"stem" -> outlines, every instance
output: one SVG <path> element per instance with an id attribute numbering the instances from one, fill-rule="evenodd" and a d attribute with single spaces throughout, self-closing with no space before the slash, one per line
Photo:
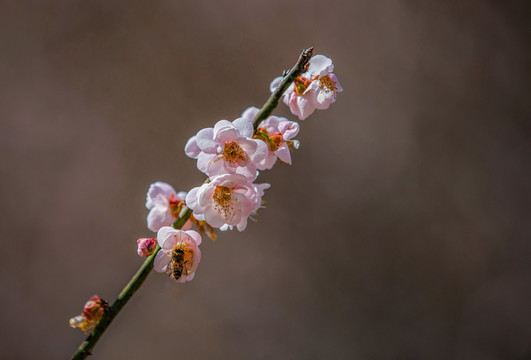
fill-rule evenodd
<path id="1" fill-rule="evenodd" d="M 147 258 L 140 268 L 118 296 L 116 300 L 105 313 L 98 324 L 91 333 L 79 347 L 71 360 L 87 359 L 99 339 L 113 320 L 133 295 L 141 286 L 153 268 L 154 259 L 161 247 L 157 246 L 154 253 Z M 296 64 L 284 77 L 280 85 L 270 97 L 256 116 L 253 122 L 255 130 L 260 122 L 267 118 L 278 104 L 279 99 L 294 80 L 298 76 L 307 69 L 308 64 L 313 52 L 313 47 L 302 52 Z M 192 210 L 184 206 L 177 219 L 172 226 L 177 229 L 180 229 L 192 215 Z M 210 181 L 207 178 L 206 182 Z"/>
<path id="2" fill-rule="evenodd" d="M 295 79 L 305 71 L 313 54 L 313 46 L 303 51 L 299 57 L 298 61 L 288 73 L 284 77 L 279 87 L 275 90 L 261 109 L 257 114 L 253 122 L 254 129 L 256 130 L 259 124 L 271 114 L 273 110 L 278 104 L 280 98 Z"/>
<path id="3" fill-rule="evenodd" d="M 113 320 L 133 295 L 141 286 L 153 268 L 153 265 L 156 255 L 161 248 L 157 245 L 155 251 L 144 262 L 140 268 L 129 282 L 124 288 L 110 308 L 106 311 L 99 323 L 77 350 L 71 360 L 85 359 L 90 355 L 93 348 L 101 336 Z M 192 214 L 192 210 L 185 206 L 181 211 L 178 218 L 173 225 L 173 228 L 180 229 Z"/>

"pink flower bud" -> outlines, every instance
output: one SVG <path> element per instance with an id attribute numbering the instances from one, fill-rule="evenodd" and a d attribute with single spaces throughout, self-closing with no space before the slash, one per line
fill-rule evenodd
<path id="1" fill-rule="evenodd" d="M 151 255 L 154 251 L 156 249 L 157 243 L 156 239 L 152 238 L 139 238 L 137 241 L 138 247 L 137 251 L 139 256 L 146 257 Z"/>

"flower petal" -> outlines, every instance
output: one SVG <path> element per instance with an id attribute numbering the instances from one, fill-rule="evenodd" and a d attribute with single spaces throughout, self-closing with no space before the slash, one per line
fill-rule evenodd
<path id="1" fill-rule="evenodd" d="M 175 196 L 176 192 L 172 186 L 164 182 L 159 181 L 150 185 L 150 186 L 146 195 L 146 208 L 150 209 L 155 206 L 168 206 L 171 195 Z"/>
<path id="2" fill-rule="evenodd" d="M 158 272 L 165 272 L 169 263 L 171 259 L 171 257 L 166 252 L 161 250 L 157 254 L 154 261 L 154 270 Z"/>
<path id="3" fill-rule="evenodd" d="M 334 68 L 331 59 L 323 55 L 315 55 L 310 59 L 309 66 L 307 72 L 309 74 L 312 76 L 323 76 L 333 71 Z"/>
<path id="4" fill-rule="evenodd" d="M 157 234 L 157 241 L 160 247 L 165 250 L 172 249 L 177 243 L 178 239 L 173 236 L 174 235 L 178 232 L 181 232 L 181 230 L 173 229 L 175 228 L 168 226 L 167 226 L 160 228 Z"/>
<path id="5" fill-rule="evenodd" d="M 291 153 L 287 144 L 282 144 L 282 146 L 278 148 L 276 152 L 275 153 L 281 161 L 282 161 L 290 165 L 292 164 L 291 159 Z"/>
<path id="6" fill-rule="evenodd" d="M 165 226 L 170 226 L 175 220 L 170 211 L 168 207 L 156 206 L 151 209 L 148 214 L 147 219 L 147 226 L 150 231 L 157 232 L 161 228 Z"/>
<path id="7" fill-rule="evenodd" d="M 254 120 L 259 111 L 259 109 L 255 107 L 249 107 L 243 112 L 241 117 L 245 119 L 246 119 L 252 123 Z"/>
<path id="8" fill-rule="evenodd" d="M 270 89 L 271 93 L 275 92 L 278 87 L 279 87 L 281 82 L 282 82 L 283 77 L 277 77 L 272 81 L 270 85 Z"/>
<path id="9" fill-rule="evenodd" d="M 241 135 L 248 138 L 252 138 L 254 134 L 254 128 L 252 122 L 253 121 L 242 117 L 237 119 L 233 121 L 234 126 L 238 129 Z"/>
<path id="10" fill-rule="evenodd" d="M 214 129 L 213 137 L 214 141 L 223 143 L 231 140 L 239 136 L 238 131 L 232 123 L 227 120 L 220 120 L 215 124 Z"/>
<path id="11" fill-rule="evenodd" d="M 199 154 L 201 151 L 197 143 L 196 137 L 194 134 L 187 142 L 185 146 L 185 154 L 189 157 L 195 159 L 196 159 Z"/>
<path id="12" fill-rule="evenodd" d="M 192 230 L 187 230 L 186 233 L 195 243 L 198 247 L 201 244 L 202 240 L 202 238 L 200 234 L 196 231 Z"/>
<path id="13" fill-rule="evenodd" d="M 197 145 L 201 150 L 202 151 L 210 153 L 215 152 L 218 145 L 214 140 L 214 129 L 212 128 L 207 128 L 200 130 L 197 135 L 196 138 Z"/>

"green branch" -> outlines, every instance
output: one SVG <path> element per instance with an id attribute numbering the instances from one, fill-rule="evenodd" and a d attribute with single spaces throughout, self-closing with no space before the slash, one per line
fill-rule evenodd
<path id="1" fill-rule="evenodd" d="M 160 248 L 157 244 L 155 251 L 144 262 L 140 268 L 118 296 L 116 300 L 104 314 L 102 318 L 94 329 L 76 351 L 71 360 L 80 360 L 88 357 L 99 339 L 120 311 L 134 294 L 141 286 L 153 268 L 154 259 Z M 305 71 L 313 52 L 313 47 L 303 51 L 294 67 L 285 75 L 279 87 L 270 97 L 256 116 L 253 122 L 255 130 L 260 122 L 269 116 L 273 110 L 278 105 L 278 101 L 285 91 L 298 75 Z M 192 210 L 185 206 L 181 211 L 176 221 L 174 222 L 173 227 L 180 230 L 192 214 Z"/>

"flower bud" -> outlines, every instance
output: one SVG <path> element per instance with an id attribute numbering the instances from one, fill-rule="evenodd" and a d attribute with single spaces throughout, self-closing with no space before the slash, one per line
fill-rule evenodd
<path id="1" fill-rule="evenodd" d="M 154 251 L 156 249 L 157 243 L 156 239 L 152 238 L 139 238 L 137 241 L 138 247 L 137 251 L 139 256 L 146 257 L 151 255 Z"/>
<path id="2" fill-rule="evenodd" d="M 103 316 L 105 312 L 109 307 L 107 303 L 97 295 L 93 295 L 86 303 L 83 309 L 82 314 L 72 318 L 69 321 L 69 325 L 74 328 L 78 328 L 84 332 L 87 333 L 91 332 L 99 322 Z"/>

